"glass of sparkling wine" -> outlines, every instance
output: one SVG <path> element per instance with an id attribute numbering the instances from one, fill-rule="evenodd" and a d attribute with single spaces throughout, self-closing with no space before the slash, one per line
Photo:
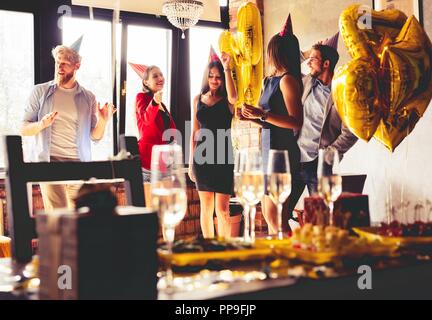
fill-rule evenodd
<path id="1" fill-rule="evenodd" d="M 319 150 L 318 169 L 317 173 L 318 177 L 318 193 L 323 199 L 325 203 L 329 208 L 329 224 L 332 225 L 334 224 L 334 203 L 342 192 L 342 178 L 340 174 L 339 159 L 339 155 L 337 150 L 333 147 L 328 147 L 328 148 Z"/>
<path id="2" fill-rule="evenodd" d="M 271 199 L 277 208 L 278 236 L 279 239 L 283 239 L 282 220 L 282 215 L 283 205 L 287 199 L 291 192 L 291 178 L 288 154 L 288 151 L 284 150 L 270 150 L 267 168 L 267 174 L 268 180 L 267 189 Z"/>
<path id="3" fill-rule="evenodd" d="M 234 192 L 238 201 L 243 208 L 244 226 L 244 234 L 243 238 L 245 242 L 250 242 L 250 230 L 249 211 L 250 209 L 248 203 L 244 199 L 242 193 L 242 178 L 241 174 L 245 168 L 245 161 L 248 154 L 242 150 L 238 150 L 235 156 L 234 169 Z"/>
<path id="4" fill-rule="evenodd" d="M 151 167 L 151 184 L 152 204 L 154 209 L 158 211 L 159 219 L 161 224 L 164 238 L 167 244 L 167 248 L 169 257 L 169 261 L 166 273 L 166 286 L 168 290 L 172 290 L 174 278 L 171 265 L 172 251 L 175 235 L 175 227 L 181 222 L 185 215 L 187 207 L 186 182 L 182 158 L 182 148 L 178 145 L 175 144 L 171 145 L 160 145 L 154 146 L 152 150 Z"/>
<path id="5" fill-rule="evenodd" d="M 264 175 L 262 163 L 262 156 L 260 150 L 248 150 L 245 156 L 246 158 L 244 161 L 244 169 L 241 173 L 241 191 L 243 200 L 249 206 L 250 210 L 250 236 L 251 242 L 255 242 L 255 224 L 256 206 L 262 199 L 264 195 Z"/>

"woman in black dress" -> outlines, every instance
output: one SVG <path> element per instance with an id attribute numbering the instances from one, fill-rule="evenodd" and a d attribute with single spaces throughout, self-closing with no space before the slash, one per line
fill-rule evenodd
<path id="1" fill-rule="evenodd" d="M 218 229 L 220 237 L 231 237 L 229 200 L 233 190 L 233 168 L 232 149 L 230 132 L 233 109 L 233 105 L 237 99 L 237 95 L 229 66 L 231 58 L 227 53 L 222 53 L 222 63 L 216 55 L 212 55 L 212 60 L 209 64 L 200 94 L 194 98 L 193 128 L 190 145 L 189 176 L 196 184 L 200 199 L 200 222 L 204 238 L 214 238 L 213 214 L 215 210 L 218 220 Z"/>

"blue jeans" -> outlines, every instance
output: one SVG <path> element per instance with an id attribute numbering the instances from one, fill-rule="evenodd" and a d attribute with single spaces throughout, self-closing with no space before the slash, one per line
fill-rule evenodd
<path id="1" fill-rule="evenodd" d="M 318 182 L 317 173 L 317 169 L 318 161 L 316 158 L 315 160 L 310 162 L 302 163 L 301 164 L 300 174 L 301 180 L 308 189 L 309 195 L 313 195 L 313 194 L 317 193 Z M 304 185 L 303 188 L 304 190 Z"/>

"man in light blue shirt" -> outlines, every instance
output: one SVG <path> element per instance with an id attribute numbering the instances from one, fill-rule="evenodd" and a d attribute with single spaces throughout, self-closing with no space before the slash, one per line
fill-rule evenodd
<path id="1" fill-rule="evenodd" d="M 30 96 L 25 112 L 21 132 L 22 136 L 36 136 L 36 147 L 39 161 L 51 162 L 68 161 L 91 161 L 91 140 L 99 140 L 103 137 L 106 125 L 111 115 L 115 112 L 115 108 L 111 105 L 106 104 L 102 107 L 97 103 L 94 95 L 78 84 L 75 77 L 77 71 L 80 67 L 81 57 L 78 52 L 82 38 L 81 38 L 71 46 L 57 46 L 52 52 L 55 63 L 55 80 L 35 86 Z M 72 199 L 77 190 L 77 186 L 41 184 L 41 188 L 45 210 L 62 207 L 73 207 Z"/>
<path id="2" fill-rule="evenodd" d="M 331 94 L 331 84 L 325 85 L 322 81 L 317 78 L 312 78 L 312 86 L 311 91 L 304 104 L 304 122 L 297 141 L 300 151 L 302 163 L 313 161 L 317 158 L 323 124 L 325 116 L 325 107 Z"/>
<path id="3" fill-rule="evenodd" d="M 300 150 L 301 158 L 301 165 L 300 174 L 302 182 L 297 188 L 293 189 L 291 195 L 293 201 L 297 202 L 304 190 L 306 185 L 310 195 L 316 193 L 318 184 L 317 177 L 318 153 L 319 150 L 330 146 L 335 147 L 341 157 L 354 145 L 357 139 L 342 122 L 335 108 L 331 93 L 331 84 L 333 77 L 335 67 L 339 59 L 339 55 L 337 51 L 337 37 L 333 39 L 334 46 L 323 44 L 314 45 L 310 52 L 308 64 L 311 73 L 303 78 L 304 90 L 302 99 L 304 112 L 304 120 L 302 128 L 299 132 L 297 142 Z"/>

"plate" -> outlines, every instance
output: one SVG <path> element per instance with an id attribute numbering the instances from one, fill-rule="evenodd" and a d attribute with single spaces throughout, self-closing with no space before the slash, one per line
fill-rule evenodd
<path id="1" fill-rule="evenodd" d="M 288 238 L 278 239 L 277 237 L 273 237 L 269 236 L 270 237 L 262 238 L 257 238 L 254 245 L 257 247 L 267 247 L 271 248 L 284 247 L 289 246 L 292 242 L 290 238 Z"/>
<path id="2" fill-rule="evenodd" d="M 318 252 L 301 249 L 298 249 L 290 247 L 282 248 L 283 247 L 278 247 L 274 249 L 276 254 L 284 258 L 291 259 L 297 259 L 305 262 L 319 265 L 320 264 L 326 264 L 332 262 L 339 257 L 338 253 L 334 251 L 324 251 Z"/>
<path id="3" fill-rule="evenodd" d="M 432 237 L 402 237 L 393 237 L 380 235 L 378 232 L 380 227 L 357 227 L 352 230 L 357 233 L 360 237 L 364 237 L 369 241 L 378 241 L 384 244 L 392 244 L 400 246 L 424 245 L 432 245 Z"/>
<path id="4" fill-rule="evenodd" d="M 366 256 L 370 256 L 393 257 L 398 247 L 391 243 L 383 243 L 375 241 L 369 241 L 367 238 L 365 242 L 360 241 L 355 237 L 350 237 L 348 242 L 345 247 L 339 250 L 314 251 L 293 247 L 290 243 L 287 247 L 278 246 L 274 248 L 276 254 L 285 258 L 292 259 L 297 259 L 305 262 L 319 265 L 334 262 L 338 259 L 345 258 L 360 258 Z"/>
<path id="5" fill-rule="evenodd" d="M 172 264 L 180 267 L 187 266 L 201 266 L 206 264 L 210 261 L 237 261 L 260 260 L 264 259 L 272 255 L 272 249 L 263 247 L 264 248 L 257 248 L 234 250 L 207 252 L 173 253 L 171 262 Z M 159 256 L 163 261 L 167 262 L 169 259 L 169 255 L 166 250 L 159 249 L 158 252 Z"/>
<path id="6" fill-rule="evenodd" d="M 202 266 L 211 261 L 220 261 L 224 262 L 233 261 L 262 260 L 272 256 L 272 249 L 269 245 L 245 243 L 242 238 L 233 238 L 228 240 L 224 239 L 202 239 L 192 238 L 192 239 L 178 240 L 174 246 L 174 252 L 170 258 L 168 251 L 163 246 L 158 249 L 159 256 L 164 262 L 168 262 L 171 258 L 171 264 L 178 266 Z"/>

